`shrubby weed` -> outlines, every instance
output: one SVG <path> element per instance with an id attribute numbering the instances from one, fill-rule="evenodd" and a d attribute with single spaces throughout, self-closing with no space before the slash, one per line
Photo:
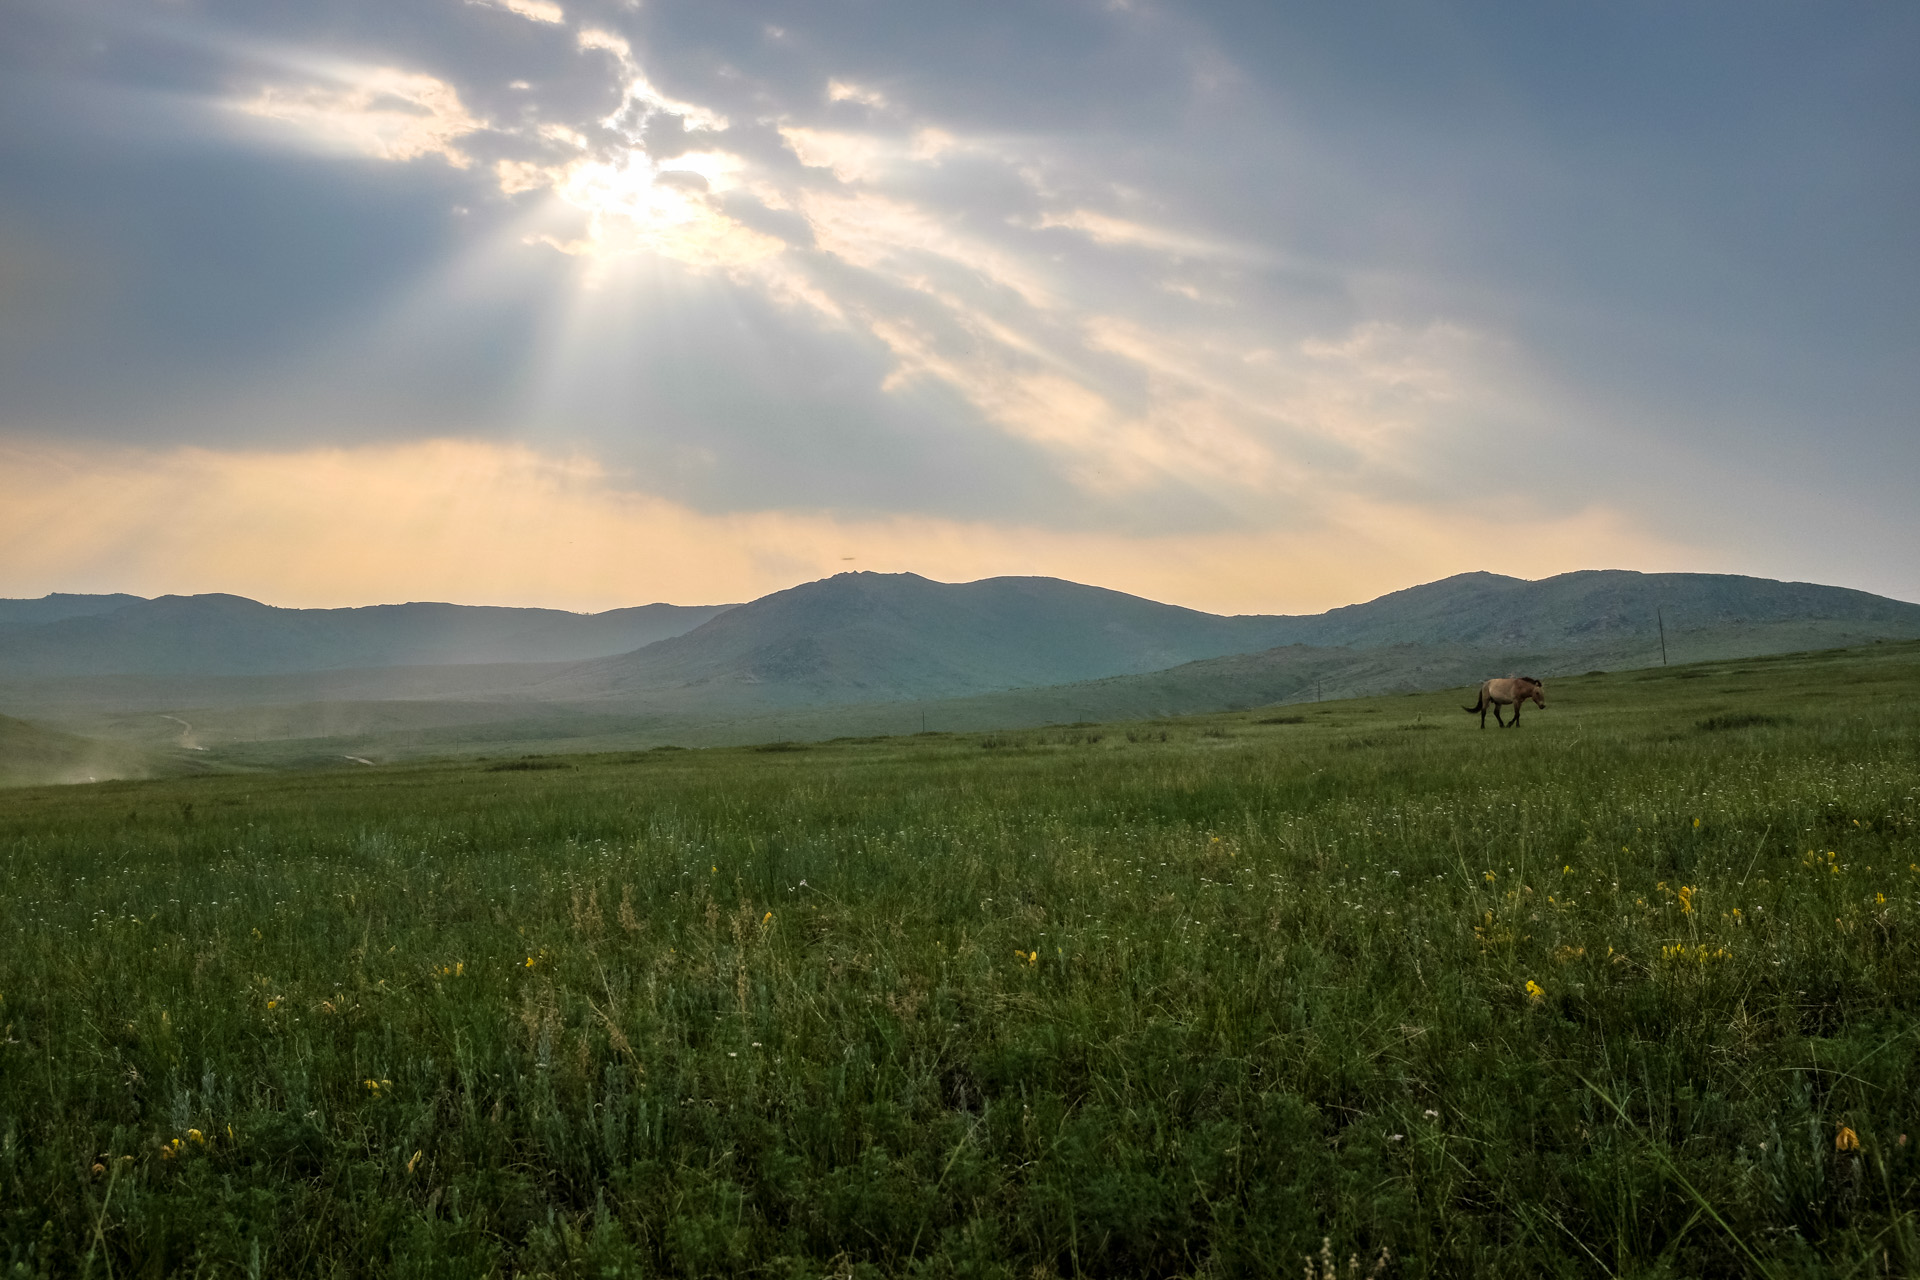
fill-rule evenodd
<path id="1" fill-rule="evenodd" d="M 0 793 L 0 1257 L 13 1274 L 672 1275 L 1677 1275 L 1913 1274 L 1920 1118 L 1920 681 L 1911 649 L 1743 666 L 1738 696 L 1711 682 L 1566 680 L 1521 731 L 1479 732 L 1440 695 L 999 739 L 961 736 L 567 759 L 117 784 Z"/>

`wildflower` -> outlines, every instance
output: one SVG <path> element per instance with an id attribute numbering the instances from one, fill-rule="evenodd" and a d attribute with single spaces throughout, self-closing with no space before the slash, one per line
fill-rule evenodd
<path id="1" fill-rule="evenodd" d="M 769 924 L 773 918 L 773 914 L 770 910 L 765 913 L 762 922 L 763 926 Z"/>
<path id="2" fill-rule="evenodd" d="M 525 958 L 524 967 L 531 968 L 535 966 L 537 960 L 532 955 Z"/>
<path id="3" fill-rule="evenodd" d="M 1037 950 L 1029 952 L 1027 959 L 1030 965 L 1037 964 Z"/>
<path id="4" fill-rule="evenodd" d="M 276 1009 L 280 1002 L 278 999 L 269 999 L 266 1003 L 266 1008 L 270 1011 Z"/>
<path id="5" fill-rule="evenodd" d="M 421 1159 L 423 1154 L 423 1150 L 417 1150 L 407 1163 L 406 1169 L 409 1174 L 412 1174 Z"/>
<path id="6" fill-rule="evenodd" d="M 1884 893 L 1876 893 L 1876 904 L 1879 905 L 1884 906 L 1886 902 L 1886 898 Z"/>
<path id="7" fill-rule="evenodd" d="M 1694 829 L 1698 829 L 1701 825 L 1701 818 L 1695 817 L 1692 824 Z"/>
<path id="8" fill-rule="evenodd" d="M 96 1177 L 103 1174 L 107 1171 L 105 1165 L 96 1161 L 91 1167 L 91 1173 Z"/>
<path id="9" fill-rule="evenodd" d="M 196 1128 L 190 1128 L 187 1132 L 188 1137 L 192 1139 L 195 1144 L 200 1145 L 205 1145 L 206 1141 L 204 1134 Z"/>
<path id="10" fill-rule="evenodd" d="M 1525 985 L 1525 993 L 1532 1002 L 1539 1003 L 1544 1000 L 1545 990 L 1536 981 L 1529 979 Z"/>
<path id="11" fill-rule="evenodd" d="M 1497 878 L 1496 873 L 1491 870 L 1488 870 L 1483 873 L 1483 879 L 1490 884 L 1495 882 Z"/>
<path id="12" fill-rule="evenodd" d="M 1423 1117 L 1430 1119 L 1438 1118 L 1440 1113 L 1435 1109 L 1427 1109 L 1423 1111 Z"/>
<path id="13" fill-rule="evenodd" d="M 1835 1138 L 1835 1150 L 1840 1151 L 1858 1151 L 1861 1145 L 1858 1136 L 1854 1130 L 1849 1127 L 1841 1126 Z"/>
<path id="14" fill-rule="evenodd" d="M 1691 914 L 1693 910 L 1692 899 L 1695 889 L 1691 886 L 1682 886 L 1678 892 L 1678 900 L 1683 914 Z"/>

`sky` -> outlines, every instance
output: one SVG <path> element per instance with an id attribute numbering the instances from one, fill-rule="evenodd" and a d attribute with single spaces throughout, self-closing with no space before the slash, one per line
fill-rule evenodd
<path id="1" fill-rule="evenodd" d="M 1262 3 L 1047 0 L 939 6 L 856 0 L 13 0 L 0 11 L 0 597 L 60 591 L 234 592 L 281 605 L 332 606 L 429 599 L 583 609 L 740 600 L 845 570 L 1066 577 L 1217 612 L 1313 612 L 1470 569 L 1534 578 L 1587 567 L 1728 572 L 1847 585 L 1920 602 L 1920 9 L 1908 3 Z"/>

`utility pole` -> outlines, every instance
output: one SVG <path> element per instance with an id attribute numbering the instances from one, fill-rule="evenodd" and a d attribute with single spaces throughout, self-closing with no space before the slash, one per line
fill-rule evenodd
<path id="1" fill-rule="evenodd" d="M 1663 667 L 1668 665 L 1667 649 L 1664 634 L 1664 625 L 1662 611 L 1657 606 L 1656 616 L 1659 633 Z"/>

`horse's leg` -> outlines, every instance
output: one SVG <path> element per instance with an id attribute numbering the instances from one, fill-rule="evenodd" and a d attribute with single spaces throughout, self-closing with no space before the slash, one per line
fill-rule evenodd
<path id="1" fill-rule="evenodd" d="M 1487 711 L 1492 705 L 1490 701 L 1483 699 L 1480 711 L 1480 728 L 1484 730 Z"/>
<path id="2" fill-rule="evenodd" d="M 1494 702 L 1493 707 L 1493 712 L 1497 725 L 1502 728 L 1509 727 L 1502 717 L 1500 704 Z"/>
<path id="3" fill-rule="evenodd" d="M 1512 727 L 1519 727 L 1521 710 L 1524 703 L 1524 699 L 1519 699 L 1514 704 L 1514 715 L 1512 723 Z"/>

